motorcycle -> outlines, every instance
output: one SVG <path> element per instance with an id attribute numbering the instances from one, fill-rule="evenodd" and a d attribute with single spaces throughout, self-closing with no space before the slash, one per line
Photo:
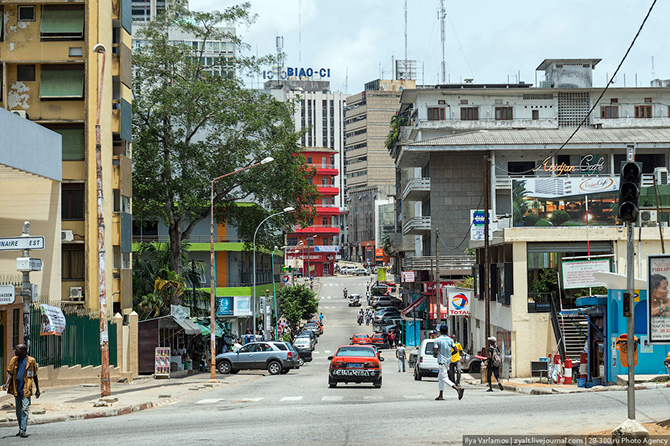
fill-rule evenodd
<path id="1" fill-rule="evenodd" d="M 348 292 L 345 288 L 343 291 L 343 297 L 346 299 L 348 296 Z"/>
<path id="2" fill-rule="evenodd" d="M 361 306 L 360 297 L 359 295 L 352 295 L 349 299 L 348 307 L 359 307 Z"/>

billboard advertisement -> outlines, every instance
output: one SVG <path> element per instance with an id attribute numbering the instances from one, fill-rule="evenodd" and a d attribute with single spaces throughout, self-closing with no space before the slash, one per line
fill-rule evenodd
<path id="1" fill-rule="evenodd" d="M 619 184 L 619 177 L 557 177 L 516 179 L 512 180 L 513 222 L 514 227 L 525 226 L 547 227 L 556 226 L 586 226 L 588 217 L 588 225 L 595 226 L 612 226 L 616 224 L 617 205 Z"/>
<path id="2" fill-rule="evenodd" d="M 472 291 L 457 289 L 447 288 L 449 315 L 452 316 L 470 316 L 470 303 L 472 296 Z"/>
<path id="3" fill-rule="evenodd" d="M 670 278 L 670 255 L 652 255 L 648 256 L 647 299 L 647 312 L 649 319 L 649 343 L 655 343 L 670 344 L 670 297 L 668 293 L 668 281 Z"/>
<path id="4" fill-rule="evenodd" d="M 245 316 L 252 316 L 251 301 L 251 296 L 234 296 L 234 316 L 242 317 Z"/>
<path id="5" fill-rule="evenodd" d="M 596 272 L 611 272 L 609 259 L 596 259 L 598 260 L 568 261 L 562 262 L 562 282 L 563 289 L 579 289 L 583 288 L 600 287 L 604 285 L 592 275 Z"/>
<path id="6" fill-rule="evenodd" d="M 234 316 L 234 306 L 233 308 L 234 298 L 232 297 L 217 297 L 216 316 Z"/>

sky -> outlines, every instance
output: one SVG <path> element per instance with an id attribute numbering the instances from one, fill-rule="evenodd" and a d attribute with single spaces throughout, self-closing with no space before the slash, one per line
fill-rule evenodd
<path id="1" fill-rule="evenodd" d="M 594 86 L 605 86 L 623 57 L 654 0 L 514 0 L 505 2 L 497 0 L 461 1 L 444 0 L 446 13 L 445 36 L 447 83 L 458 83 L 465 79 L 474 79 L 475 83 L 514 83 L 518 80 L 534 84 L 543 79 L 543 73 L 534 71 L 545 58 L 587 58 L 602 59 L 593 73 Z M 254 24 L 237 27 L 237 33 L 250 46 L 250 54 L 274 54 L 276 35 L 283 36 L 287 67 L 330 68 L 331 90 L 352 94 L 362 91 L 366 82 L 382 77 L 388 80 L 392 75 L 392 60 L 405 58 L 404 20 L 405 0 L 250 0 L 252 13 L 258 15 Z M 670 36 L 667 25 L 670 20 L 670 0 L 658 0 L 642 31 L 615 80 L 614 86 L 623 87 L 638 86 L 649 86 L 652 78 L 670 79 Z M 407 58 L 419 62 L 418 84 L 433 85 L 441 82 L 442 43 L 438 11 L 441 0 L 407 0 Z M 241 3 L 227 0 L 189 0 L 190 9 L 201 11 L 219 10 Z M 256 87 L 262 77 L 246 81 Z"/>

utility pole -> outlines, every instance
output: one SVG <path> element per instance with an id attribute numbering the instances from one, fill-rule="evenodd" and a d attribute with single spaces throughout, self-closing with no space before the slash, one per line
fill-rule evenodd
<path id="1" fill-rule="evenodd" d="M 483 280 L 485 307 L 485 333 L 486 341 L 487 343 L 490 336 L 490 306 L 489 271 L 490 267 L 489 262 L 489 197 L 490 184 L 489 163 L 489 158 L 488 153 L 485 153 L 484 158 L 484 243 L 484 276 Z"/>
<path id="2" fill-rule="evenodd" d="M 436 301 L 436 317 L 437 321 L 436 323 L 438 327 L 441 325 L 441 301 L 440 278 L 439 255 L 439 230 L 440 229 L 436 228 L 436 256 L 435 279 Z"/>
<path id="3" fill-rule="evenodd" d="M 28 347 L 28 353 L 30 353 L 31 342 L 30 335 L 30 305 L 32 293 L 32 288 L 29 277 L 29 271 L 22 271 L 22 285 L 21 294 L 23 298 L 24 309 L 23 310 L 23 332 L 24 338 L 23 343 Z M 30 222 L 26 221 L 23 226 L 22 237 L 29 237 Z M 30 250 L 25 248 L 22 252 L 23 258 L 30 258 Z"/>
<path id="4" fill-rule="evenodd" d="M 100 80 L 96 124 L 95 128 L 96 136 L 96 172 L 97 194 L 98 240 L 97 248 L 98 250 L 98 280 L 100 335 L 101 361 L 101 397 L 110 396 L 109 350 L 107 316 L 106 278 L 105 253 L 104 240 L 105 236 L 104 213 L 104 203 L 102 179 L 102 170 L 101 137 L 100 118 L 106 55 L 106 50 L 105 46 L 101 44 L 97 44 L 92 51 L 102 55 L 102 67 L 100 73 Z"/>

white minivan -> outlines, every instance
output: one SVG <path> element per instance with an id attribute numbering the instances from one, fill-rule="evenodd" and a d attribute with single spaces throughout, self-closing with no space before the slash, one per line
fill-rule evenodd
<path id="1" fill-rule="evenodd" d="M 434 339 L 424 339 L 420 345 L 418 354 L 414 368 L 414 380 L 420 380 L 425 376 L 437 376 L 439 372 L 437 360 L 433 355 L 434 347 Z"/>

